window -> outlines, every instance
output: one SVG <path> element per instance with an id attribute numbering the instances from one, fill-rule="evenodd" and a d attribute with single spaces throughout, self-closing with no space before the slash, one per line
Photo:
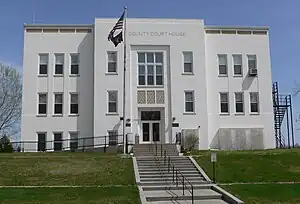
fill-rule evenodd
<path id="1" fill-rule="evenodd" d="M 242 55 L 233 55 L 234 71 L 234 75 L 237 76 L 242 76 Z"/>
<path id="2" fill-rule="evenodd" d="M 38 151 L 46 151 L 46 133 L 39 133 L 37 134 L 38 138 Z"/>
<path id="3" fill-rule="evenodd" d="M 71 98 L 70 103 L 70 114 L 77 114 L 79 113 L 78 109 L 79 109 L 78 107 L 79 99 L 78 99 L 79 97 L 77 93 L 71 93 L 70 96 L 70 100 Z"/>
<path id="4" fill-rule="evenodd" d="M 117 52 L 107 52 L 108 60 L 108 73 L 116 73 L 117 71 Z"/>
<path id="5" fill-rule="evenodd" d="M 152 52 L 141 52 L 143 53 L 138 53 L 138 85 L 159 85 L 157 86 L 163 85 L 163 53 L 159 52 L 154 53 Z"/>
<path id="6" fill-rule="evenodd" d="M 219 75 L 223 76 L 227 76 L 227 55 L 218 55 L 219 67 Z"/>
<path id="7" fill-rule="evenodd" d="M 117 130 L 111 130 L 113 131 L 108 131 L 109 141 L 109 145 L 117 145 L 118 141 L 117 142 L 118 132 Z"/>
<path id="8" fill-rule="evenodd" d="M 258 113 L 259 111 L 259 101 L 258 92 L 251 92 L 250 95 L 250 112 L 253 113 Z"/>
<path id="9" fill-rule="evenodd" d="M 55 54 L 55 75 L 63 75 L 64 61 L 64 54 Z"/>
<path id="10" fill-rule="evenodd" d="M 38 107 L 38 114 L 47 114 L 47 94 L 45 93 L 39 93 L 38 96 L 39 94 L 38 104 L 39 102 Z"/>
<path id="11" fill-rule="evenodd" d="M 62 149 L 62 133 L 56 133 L 52 134 L 54 135 L 54 151 L 61 151 Z"/>
<path id="12" fill-rule="evenodd" d="M 243 93 L 239 92 L 238 92 L 236 93 L 235 94 L 235 109 L 236 113 L 243 113 L 244 111 L 244 106 Z"/>
<path id="13" fill-rule="evenodd" d="M 61 93 L 58 93 L 54 94 L 54 114 L 63 114 L 63 94 Z"/>
<path id="14" fill-rule="evenodd" d="M 39 54 L 39 75 L 47 75 L 48 73 L 48 61 L 49 55 L 47 54 Z"/>
<path id="15" fill-rule="evenodd" d="M 257 68 L 256 55 L 248 55 L 248 68 L 249 70 L 255 68 Z"/>
<path id="16" fill-rule="evenodd" d="M 189 113 L 193 113 L 194 111 L 194 92 L 192 91 L 185 91 L 185 112 Z"/>
<path id="17" fill-rule="evenodd" d="M 108 112 L 111 113 L 117 113 L 117 96 L 118 92 L 116 91 L 108 91 Z"/>
<path id="18" fill-rule="evenodd" d="M 229 113 L 229 104 L 228 97 L 228 93 L 220 93 L 220 103 L 221 113 Z"/>
<path id="19" fill-rule="evenodd" d="M 78 132 L 71 132 L 69 133 L 70 135 L 70 150 L 73 151 L 77 149 L 78 149 Z"/>
<path id="20" fill-rule="evenodd" d="M 183 52 L 184 60 L 184 73 L 193 73 L 193 53 L 191 52 Z"/>
<path id="21" fill-rule="evenodd" d="M 71 69 L 70 71 L 71 75 L 79 75 L 79 54 L 71 54 Z"/>

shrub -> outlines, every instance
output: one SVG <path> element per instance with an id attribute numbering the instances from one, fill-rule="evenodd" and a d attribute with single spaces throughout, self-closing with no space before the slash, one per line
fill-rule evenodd
<path id="1" fill-rule="evenodd" d="M 9 139 L 5 134 L 0 140 L 0 152 L 5 153 L 9 153 L 13 152 L 13 148 L 11 143 Z"/>

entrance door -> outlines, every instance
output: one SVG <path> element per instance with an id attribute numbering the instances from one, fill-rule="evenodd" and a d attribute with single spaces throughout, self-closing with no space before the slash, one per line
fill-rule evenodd
<path id="1" fill-rule="evenodd" d="M 142 142 L 145 143 L 157 142 L 160 141 L 160 122 L 156 121 L 143 121 L 142 124 Z"/>

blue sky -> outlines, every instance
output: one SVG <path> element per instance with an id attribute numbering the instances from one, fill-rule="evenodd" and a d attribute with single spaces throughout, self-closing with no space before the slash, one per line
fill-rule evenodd
<path id="1" fill-rule="evenodd" d="M 206 25 L 213 25 L 270 26 L 270 32 L 271 58 L 273 81 L 278 81 L 281 93 L 292 93 L 296 81 L 300 82 L 300 66 L 298 62 L 300 51 L 300 0 L 190 0 L 88 0 L 1 0 L 0 5 L 1 10 L 0 15 L 0 60 L 22 69 L 23 35 L 23 23 L 33 23 L 33 14 L 35 9 L 35 15 L 36 23 L 57 24 L 92 24 L 95 17 L 119 17 L 125 5 L 128 5 L 128 17 L 157 17 L 180 18 L 197 18 L 204 19 Z M 294 118 L 296 118 L 296 114 L 300 112 L 299 106 L 300 102 L 300 97 L 293 97 L 294 105 Z M 295 131 L 299 136 L 300 131 Z M 295 124 L 296 129 L 299 125 Z"/>

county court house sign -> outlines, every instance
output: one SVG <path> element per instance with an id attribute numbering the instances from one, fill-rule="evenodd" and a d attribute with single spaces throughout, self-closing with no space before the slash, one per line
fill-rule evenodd
<path id="1" fill-rule="evenodd" d="M 128 32 L 128 35 L 131 36 L 148 36 L 159 37 L 163 36 L 178 37 L 185 37 L 186 35 L 186 33 L 184 32 L 175 32 L 161 31 L 145 32 L 135 31 L 132 31 Z"/>

